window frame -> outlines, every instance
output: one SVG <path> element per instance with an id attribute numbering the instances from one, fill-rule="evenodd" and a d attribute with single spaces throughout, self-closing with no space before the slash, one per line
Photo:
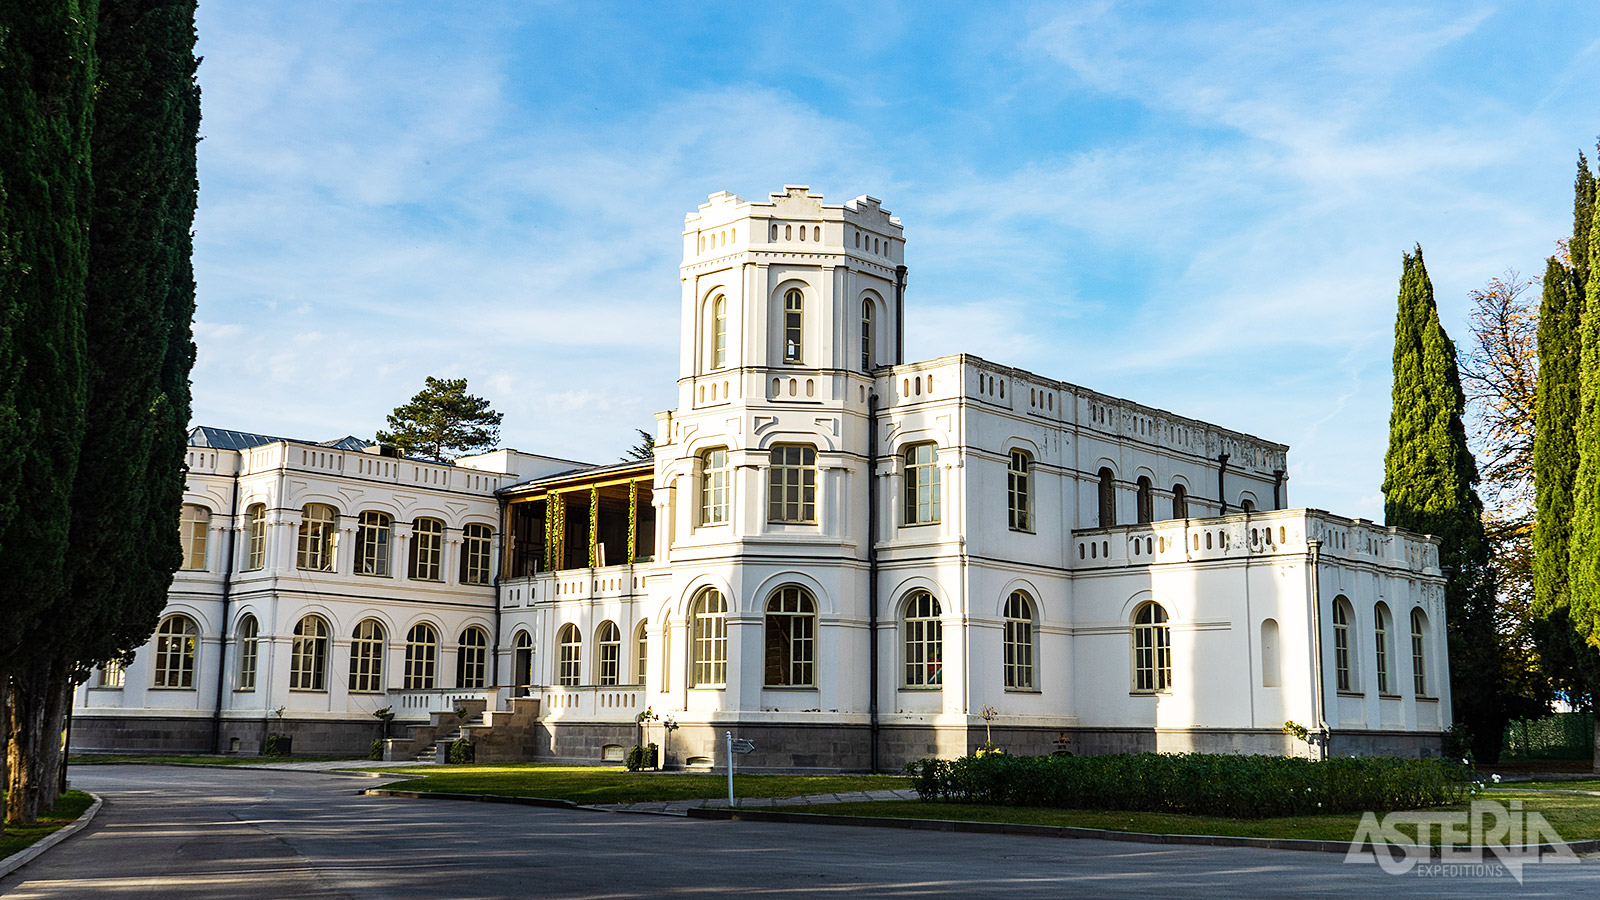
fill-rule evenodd
<path id="1" fill-rule="evenodd" d="M 634 632 L 635 666 L 635 677 L 634 684 L 642 685 L 646 683 L 648 668 L 648 619 L 643 619 L 637 625 Z"/>
<path id="2" fill-rule="evenodd" d="M 404 663 L 403 690 L 435 690 L 438 683 L 437 675 L 439 652 L 439 629 L 429 622 L 416 622 L 407 630 Z"/>
<path id="3" fill-rule="evenodd" d="M 360 513 L 356 531 L 355 560 L 353 566 L 353 574 L 373 577 L 390 577 L 392 573 L 393 517 L 381 511 L 369 510 Z"/>
<path id="4" fill-rule="evenodd" d="M 266 506 L 263 502 L 249 505 L 246 512 L 247 526 L 246 536 L 247 550 L 245 571 L 257 571 L 265 568 L 266 556 Z"/>
<path id="5" fill-rule="evenodd" d="M 870 372 L 873 368 L 874 354 L 874 324 L 874 304 L 871 298 L 863 298 L 861 321 L 861 367 L 863 372 Z"/>
<path id="6" fill-rule="evenodd" d="M 1354 649 L 1352 638 L 1352 610 L 1346 600 L 1341 596 L 1334 599 L 1331 618 L 1333 630 L 1333 638 L 1336 691 L 1340 693 L 1358 693 L 1353 663 Z"/>
<path id="7" fill-rule="evenodd" d="M 769 452 L 768 491 L 768 524 L 817 525 L 816 505 L 817 485 L 816 448 L 812 444 L 781 443 L 772 445 Z"/>
<path id="8" fill-rule="evenodd" d="M 1173 519 L 1189 519 L 1188 498 L 1187 486 L 1180 482 L 1175 482 L 1172 488 Z"/>
<path id="9" fill-rule="evenodd" d="M 1097 497 L 1098 511 L 1097 528 L 1117 527 L 1116 474 L 1110 466 L 1101 466 L 1097 473 Z"/>
<path id="10" fill-rule="evenodd" d="M 199 627 L 192 617 L 182 613 L 174 613 L 163 618 L 155 631 L 155 651 L 152 662 L 152 690 L 194 690 L 199 640 Z"/>
<path id="11" fill-rule="evenodd" d="M 353 694 L 385 694 L 384 669 L 387 631 L 381 622 L 370 617 L 360 620 L 352 631 L 349 671 L 348 691 Z"/>
<path id="12" fill-rule="evenodd" d="M 810 591 L 798 585 L 779 587 L 770 597 L 764 607 L 763 628 L 763 686 L 769 688 L 816 689 L 816 658 L 817 606 Z M 774 672 L 782 674 L 774 681 Z"/>
<path id="13" fill-rule="evenodd" d="M 937 598 L 928 590 L 917 589 L 910 592 L 901 605 L 902 690 L 942 690 L 942 607 Z"/>
<path id="14" fill-rule="evenodd" d="M 462 545 L 459 578 L 461 585 L 480 586 L 490 585 L 492 581 L 492 559 L 494 531 L 491 526 L 481 523 L 468 523 L 462 529 Z"/>
<path id="15" fill-rule="evenodd" d="M 1008 691 L 1035 692 L 1039 690 L 1036 679 L 1037 643 L 1037 616 L 1033 599 L 1025 591 L 1017 590 L 1009 594 L 1004 608 L 1003 651 L 1003 665 L 1004 687 Z"/>
<path id="16" fill-rule="evenodd" d="M 239 619 L 235 629 L 235 639 L 238 649 L 238 659 L 235 692 L 254 692 L 257 688 L 257 683 L 259 664 L 259 621 L 253 613 L 247 613 Z"/>
<path id="17" fill-rule="evenodd" d="M 440 583 L 444 582 L 443 553 L 446 525 L 438 518 L 427 516 L 419 516 L 412 522 L 412 534 L 410 542 L 408 580 Z M 433 524 L 424 528 L 424 522 Z"/>
<path id="18" fill-rule="evenodd" d="M 784 292 L 782 347 L 782 361 L 788 364 L 803 364 L 804 356 L 804 311 L 805 301 L 804 292 L 797 287 L 791 287 Z"/>
<path id="19" fill-rule="evenodd" d="M 726 688 L 728 655 L 727 640 L 727 600 L 723 592 L 714 587 L 706 587 L 697 592 L 691 608 L 690 623 L 691 648 L 689 685 L 691 689 L 709 689 L 720 690 Z"/>
<path id="20" fill-rule="evenodd" d="M 1136 524 L 1150 524 L 1154 518 L 1154 507 L 1153 482 L 1148 476 L 1140 475 L 1136 481 Z"/>
<path id="21" fill-rule="evenodd" d="M 472 690 L 485 688 L 488 684 L 489 637 L 486 629 L 479 625 L 473 624 L 464 628 L 458 637 L 456 676 L 456 688 Z"/>
<path id="22" fill-rule="evenodd" d="M 330 631 L 327 621 L 320 615 L 312 613 L 301 616 L 295 627 L 291 648 L 290 691 L 299 692 L 325 693 L 327 689 L 328 652 Z M 315 631 L 307 634 L 306 627 L 308 623 L 315 626 Z"/>
<path id="23" fill-rule="evenodd" d="M 904 467 L 904 506 L 902 524 L 906 526 L 937 525 L 942 521 L 942 481 L 938 458 L 938 444 L 932 441 L 923 441 L 906 445 L 902 452 L 902 459 Z"/>
<path id="24" fill-rule="evenodd" d="M 209 570 L 209 534 L 212 512 L 209 508 L 199 504 L 183 503 L 181 514 L 181 533 L 183 553 L 182 571 L 197 572 L 205 572 Z"/>
<path id="25" fill-rule="evenodd" d="M 712 447 L 700 452 L 701 473 L 699 497 L 699 526 L 725 525 L 730 523 L 731 501 L 730 479 L 731 471 L 728 461 L 728 447 Z"/>
<path id="26" fill-rule="evenodd" d="M 715 370 L 727 367 L 727 302 L 725 293 L 718 293 L 711 299 L 710 369 Z"/>
<path id="27" fill-rule="evenodd" d="M 1008 526 L 1011 531 L 1030 533 L 1034 532 L 1031 499 L 1032 479 L 1031 475 L 1032 455 L 1024 449 L 1014 448 L 1009 451 L 1007 471 L 1007 506 Z"/>
<path id="28" fill-rule="evenodd" d="M 302 508 L 298 534 L 296 568 L 303 571 L 334 572 L 336 568 L 339 515 L 338 510 L 329 504 L 319 503 L 308 503 Z"/>
<path id="29" fill-rule="evenodd" d="M 595 662 L 596 668 L 594 685 L 613 687 L 621 684 L 622 656 L 622 642 L 620 629 L 614 621 L 608 619 L 596 627 L 594 640 L 596 647 Z"/>
<path id="30" fill-rule="evenodd" d="M 533 655 L 534 646 L 531 632 L 526 628 L 518 628 L 513 637 L 512 648 L 512 670 L 511 677 L 514 687 L 526 687 L 532 685 L 534 676 Z"/>
<path id="31" fill-rule="evenodd" d="M 1132 626 L 1133 693 L 1147 695 L 1170 693 L 1172 686 L 1172 653 L 1170 616 L 1161 604 L 1151 600 L 1140 604 L 1134 611 Z"/>
<path id="32" fill-rule="evenodd" d="M 1390 668 L 1392 657 L 1390 651 L 1389 642 L 1392 631 L 1392 622 L 1387 606 L 1381 602 L 1374 605 L 1374 650 L 1377 692 L 1381 696 L 1395 696 L 1392 690 L 1394 686 Z"/>
<path id="33" fill-rule="evenodd" d="M 1413 607 L 1410 614 L 1411 647 L 1414 695 L 1419 698 L 1432 699 L 1432 695 L 1428 693 L 1427 658 L 1426 638 L 1427 634 L 1427 624 L 1425 615 L 1420 607 Z"/>
<path id="34" fill-rule="evenodd" d="M 581 671 L 582 649 L 581 635 L 576 624 L 568 622 L 558 629 L 558 656 L 557 685 L 564 687 L 576 687 L 581 685 Z"/>

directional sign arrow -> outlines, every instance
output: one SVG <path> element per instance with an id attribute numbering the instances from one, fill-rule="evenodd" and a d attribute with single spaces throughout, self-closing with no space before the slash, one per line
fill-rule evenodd
<path id="1" fill-rule="evenodd" d="M 755 747 L 754 743 L 746 739 L 733 739 L 730 745 L 733 752 L 740 754 L 747 754 L 754 751 Z"/>

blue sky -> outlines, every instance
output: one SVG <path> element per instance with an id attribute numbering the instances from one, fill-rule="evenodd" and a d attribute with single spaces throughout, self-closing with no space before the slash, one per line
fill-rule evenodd
<path id="1" fill-rule="evenodd" d="M 904 221 L 908 241 L 907 357 L 967 352 L 1290 444 L 1291 503 L 1381 520 L 1394 304 L 1403 250 L 1422 244 L 1447 329 L 1462 344 L 1469 291 L 1510 267 L 1535 275 L 1569 229 L 1575 157 L 1600 134 L 1600 28 L 1589 4 L 812 3 L 774 12 L 764 4 L 275 2 L 205 2 L 199 16 L 203 114 L 196 244 L 198 363 L 194 374 L 196 423 L 317 439 L 370 434 L 430 375 L 464 376 L 504 414 L 506 446 L 601 463 L 619 457 L 674 399 L 681 217 L 719 189 L 757 200 L 784 184 L 806 184 L 835 203 L 869 192 Z"/>

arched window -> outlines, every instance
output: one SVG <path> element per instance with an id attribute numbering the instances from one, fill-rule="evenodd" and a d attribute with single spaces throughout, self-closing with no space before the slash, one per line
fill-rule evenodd
<path id="1" fill-rule="evenodd" d="M 326 623 L 318 616 L 308 615 L 301 618 L 295 627 L 291 655 L 290 689 L 302 691 L 326 691 L 326 669 L 329 631 Z"/>
<path id="2" fill-rule="evenodd" d="M 935 524 L 940 521 L 941 489 L 937 448 L 934 443 L 926 442 L 907 446 L 904 451 L 905 469 L 905 506 L 904 525 Z"/>
<path id="3" fill-rule="evenodd" d="M 648 639 L 647 620 L 641 620 L 637 626 L 634 633 L 635 658 L 636 664 L 633 683 L 641 685 L 645 684 L 647 675 L 648 651 Z"/>
<path id="4" fill-rule="evenodd" d="M 1027 452 L 1019 449 L 1012 449 L 1009 454 L 1007 508 L 1008 512 L 1008 525 L 1011 530 L 1028 531 L 1032 530 L 1031 509 L 1031 457 Z"/>
<path id="5" fill-rule="evenodd" d="M 1098 527 L 1105 528 L 1117 525 L 1116 517 L 1115 476 L 1110 467 L 1102 467 L 1098 473 L 1098 506 L 1099 510 Z"/>
<path id="6" fill-rule="evenodd" d="M 356 534 L 355 569 L 356 574 L 379 576 L 390 576 L 390 555 L 392 527 L 392 518 L 383 512 L 368 511 L 361 513 Z"/>
<path id="7" fill-rule="evenodd" d="M 193 620 L 186 615 L 172 615 L 163 620 L 156 631 L 156 649 L 154 663 L 154 688 L 192 689 L 194 685 L 195 658 L 198 630 Z"/>
<path id="8" fill-rule="evenodd" d="M 1145 476 L 1141 476 L 1137 479 L 1136 506 L 1137 524 L 1146 524 L 1153 521 L 1153 486 L 1151 480 Z"/>
<path id="9" fill-rule="evenodd" d="M 724 368 L 727 363 L 727 302 L 724 295 L 717 294 L 711 302 L 711 327 L 710 356 L 711 368 Z"/>
<path id="10" fill-rule="evenodd" d="M 1353 676 L 1351 664 L 1351 651 L 1350 614 L 1348 610 L 1348 601 L 1342 596 L 1335 599 L 1333 606 L 1333 619 L 1336 683 L 1337 691 L 1348 692 L 1353 690 Z"/>
<path id="11" fill-rule="evenodd" d="M 386 632 L 380 622 L 372 619 L 365 619 L 358 623 L 352 635 L 350 654 L 349 689 L 351 693 L 381 693 L 386 691 L 383 676 Z"/>
<path id="12" fill-rule="evenodd" d="M 436 685 L 436 665 L 438 650 L 438 634 L 435 628 L 427 623 L 418 623 L 408 631 L 405 655 L 405 672 L 403 688 L 407 690 L 432 690 Z"/>
<path id="13" fill-rule="evenodd" d="M 460 570 L 460 580 L 463 585 L 488 585 L 490 581 L 490 564 L 493 534 L 492 528 L 486 524 L 475 523 L 464 526 Z"/>
<path id="14" fill-rule="evenodd" d="M 1035 689 L 1034 670 L 1035 646 L 1034 640 L 1035 626 L 1033 606 L 1027 595 L 1020 591 L 1011 592 L 1005 605 L 1004 646 L 1004 679 L 1006 688 L 1016 690 L 1031 690 Z"/>
<path id="15" fill-rule="evenodd" d="M 1281 683 L 1280 645 L 1279 625 L 1274 618 L 1266 618 L 1261 625 L 1261 633 L 1262 687 L 1278 687 Z"/>
<path id="16" fill-rule="evenodd" d="M 1253 499 L 1245 498 L 1240 501 L 1240 508 L 1243 513 L 1253 513 L 1255 510 L 1255 503 Z"/>
<path id="17" fill-rule="evenodd" d="M 254 571 L 264 568 L 266 547 L 265 516 L 266 508 L 264 504 L 258 503 L 247 507 L 247 555 L 246 570 Z"/>
<path id="18" fill-rule="evenodd" d="M 457 687 L 465 689 L 476 689 L 485 687 L 487 680 L 487 660 L 488 634 L 482 627 L 470 626 L 460 633 L 457 660 Z"/>
<path id="19" fill-rule="evenodd" d="M 303 507 L 298 537 L 297 567 L 302 570 L 332 572 L 334 568 L 337 537 L 337 512 L 329 505 L 314 503 Z"/>
<path id="20" fill-rule="evenodd" d="M 710 448 L 701 453 L 700 525 L 724 524 L 728 522 L 729 506 L 729 472 L 726 447 Z"/>
<path id="21" fill-rule="evenodd" d="M 105 661 L 100 667 L 99 687 L 111 689 L 122 689 L 125 685 L 126 673 L 124 664 L 121 657 Z"/>
<path id="22" fill-rule="evenodd" d="M 783 359 L 787 363 L 799 363 L 803 361 L 803 318 L 804 296 L 799 289 L 790 288 L 785 294 L 784 319 Z"/>
<path id="23" fill-rule="evenodd" d="M 1377 690 L 1380 695 L 1388 695 L 1392 693 L 1390 670 L 1390 651 L 1389 642 L 1392 629 L 1389 611 L 1386 605 L 1380 602 L 1374 607 L 1374 645 L 1376 665 Z"/>
<path id="24" fill-rule="evenodd" d="M 581 645 L 579 633 L 576 625 L 569 623 L 562 627 L 558 635 L 559 652 L 558 665 L 558 684 L 562 686 L 576 686 L 580 685 Z"/>
<path id="25" fill-rule="evenodd" d="M 861 367 L 863 371 L 871 371 L 874 357 L 873 334 L 873 304 L 870 300 L 863 300 L 861 322 Z"/>
<path id="26" fill-rule="evenodd" d="M 1411 612 L 1411 650 L 1414 681 L 1414 691 L 1417 697 L 1428 697 L 1426 670 L 1426 620 L 1421 608 L 1414 608 Z"/>
<path id="27" fill-rule="evenodd" d="M 814 447 L 808 445 L 780 444 L 772 447 L 769 477 L 769 523 L 812 524 L 816 522 L 816 452 Z"/>
<path id="28" fill-rule="evenodd" d="M 1134 648 L 1134 692 L 1151 693 L 1170 691 L 1172 675 L 1170 629 L 1166 610 L 1155 602 L 1145 602 L 1135 611 L 1133 628 Z"/>
<path id="29" fill-rule="evenodd" d="M 259 646 L 259 625 L 255 616 L 247 614 L 241 618 L 236 630 L 236 639 L 238 646 L 238 676 L 236 689 L 245 692 L 254 691 L 256 687 Z"/>
<path id="30" fill-rule="evenodd" d="M 614 622 L 608 620 L 602 623 L 596 631 L 597 661 L 597 684 L 604 686 L 613 686 L 620 683 L 621 635 L 620 631 Z"/>
<path id="31" fill-rule="evenodd" d="M 765 684 L 769 686 L 796 687 L 814 685 L 816 613 L 813 597 L 802 588 L 791 586 L 780 589 L 768 600 L 765 613 Z"/>
<path id="32" fill-rule="evenodd" d="M 518 630 L 513 641 L 513 685 L 517 687 L 525 687 L 532 684 L 532 669 L 533 643 L 530 633 L 525 630 Z"/>
<path id="33" fill-rule="evenodd" d="M 442 558 L 444 525 L 441 520 L 424 517 L 415 520 L 411 539 L 409 576 L 412 580 L 435 581 L 442 581 Z"/>
<path id="34" fill-rule="evenodd" d="M 210 510 L 204 507 L 192 504 L 183 504 L 181 520 L 181 539 L 183 547 L 183 569 L 187 570 L 204 571 L 207 567 L 207 541 L 211 515 Z"/>
<path id="35" fill-rule="evenodd" d="M 905 686 L 912 688 L 939 688 L 942 684 L 942 626 L 940 605 L 930 592 L 918 590 L 911 593 L 905 604 L 903 621 Z"/>
<path id="36" fill-rule="evenodd" d="M 1188 500 L 1187 489 L 1182 483 L 1172 485 L 1173 518 L 1185 520 L 1188 516 Z"/>
<path id="37" fill-rule="evenodd" d="M 701 590 L 694 603 L 691 617 L 692 633 L 692 650 L 691 687 L 723 687 L 726 682 L 727 650 L 726 615 L 726 603 L 722 593 L 712 587 Z"/>

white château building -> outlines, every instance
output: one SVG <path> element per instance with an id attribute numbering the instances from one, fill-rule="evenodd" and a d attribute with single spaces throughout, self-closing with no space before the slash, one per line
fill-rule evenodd
<path id="1" fill-rule="evenodd" d="M 905 362 L 906 278 L 902 225 L 870 196 L 831 206 L 805 187 L 789 186 L 760 203 L 718 192 L 685 220 L 678 409 L 659 414 L 654 460 L 594 467 L 505 449 L 440 465 L 351 439 L 321 444 L 199 427 L 192 432 L 184 532 L 187 556 L 156 634 L 127 667 L 100 671 L 75 696 L 72 744 L 83 749 L 260 750 L 268 733 L 291 735 L 295 752 L 359 751 L 386 734 L 390 756 L 410 754 L 453 729 L 464 706 L 483 756 L 603 761 L 638 741 L 637 716 L 651 709 L 648 739 L 663 744 L 668 765 L 718 764 L 726 731 L 754 741 L 753 767 L 888 770 L 923 755 L 961 755 L 992 735 L 1012 752 L 1155 750 L 1306 752 L 1282 727 L 1288 720 L 1328 732 L 1331 752 L 1434 755 L 1451 718 L 1438 540 L 1287 504 L 1286 446 L 966 355 Z"/>

